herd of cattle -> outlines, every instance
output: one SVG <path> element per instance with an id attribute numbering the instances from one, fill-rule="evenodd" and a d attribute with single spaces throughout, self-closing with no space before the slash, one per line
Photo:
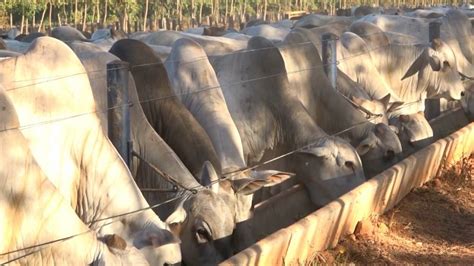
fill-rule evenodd
<path id="1" fill-rule="evenodd" d="M 470 16 L 474 17 L 474 11 L 458 9 L 437 8 L 407 12 L 401 15 L 371 14 L 361 17 L 306 16 L 297 21 L 282 21 L 271 24 L 260 21 L 251 22 L 241 31 L 219 31 L 219 36 L 203 36 L 203 27 L 186 32 L 165 31 L 136 33 L 129 36 L 110 29 L 97 30 L 89 39 L 72 27 L 56 27 L 48 38 L 39 33 L 17 37 L 12 30 L 0 43 L 0 113 L 0 263 L 27 264 L 173 264 L 182 261 L 187 264 L 216 264 L 255 241 L 246 222 L 252 215 L 254 191 L 293 180 L 305 185 L 312 201 L 318 206 L 326 204 L 430 141 L 434 134 L 423 113 L 426 98 L 442 98 L 461 101 L 467 115 L 474 115 L 474 93 L 471 84 L 474 73 L 474 48 Z M 129 84 L 131 135 L 134 158 L 130 170 L 108 138 L 107 65 L 116 59 L 130 63 Z M 326 32 L 337 36 L 337 73 L 336 88 L 331 87 L 321 60 L 322 37 Z M 433 21 L 442 22 L 440 37 L 428 42 L 428 24 Z"/>

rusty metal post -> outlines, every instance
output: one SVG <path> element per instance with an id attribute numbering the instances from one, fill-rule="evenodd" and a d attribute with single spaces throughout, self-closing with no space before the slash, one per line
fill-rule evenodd
<path id="1" fill-rule="evenodd" d="M 337 69 L 337 54 L 336 49 L 337 37 L 330 33 L 325 33 L 322 37 L 322 61 L 324 68 L 324 70 L 330 81 L 333 88 L 336 89 Z"/>
<path id="2" fill-rule="evenodd" d="M 129 63 L 118 60 L 116 60 L 107 64 L 107 88 L 108 134 L 109 138 L 129 168 L 131 165 L 131 161 L 132 157 L 131 152 L 132 143 L 130 129 L 130 104 L 128 88 L 129 67 Z"/>

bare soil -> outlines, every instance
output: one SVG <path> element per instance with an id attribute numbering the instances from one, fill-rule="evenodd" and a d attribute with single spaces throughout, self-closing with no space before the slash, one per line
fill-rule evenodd
<path id="1" fill-rule="evenodd" d="M 425 184 L 423 187 L 415 189 L 402 200 L 394 209 L 383 215 L 360 222 L 355 233 L 343 239 L 335 249 L 322 252 L 316 255 L 310 265 L 325 263 L 385 264 L 438 264 L 442 265 L 451 264 L 474 265 L 474 154 L 453 166 L 446 167 L 442 175 Z"/>

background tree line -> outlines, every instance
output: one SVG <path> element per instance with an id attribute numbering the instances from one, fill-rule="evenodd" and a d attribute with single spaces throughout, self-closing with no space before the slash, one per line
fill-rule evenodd
<path id="1" fill-rule="evenodd" d="M 410 7 L 445 4 L 450 5 L 459 5 L 463 0 L 177 0 L 176 0 L 0 0 L 0 24 L 2 28 L 6 29 L 16 26 L 23 34 L 32 31 L 44 31 L 59 25 L 75 25 L 78 29 L 91 31 L 98 27 L 104 27 L 112 24 L 125 31 L 154 30 L 158 28 L 174 29 L 185 28 L 203 24 L 210 25 L 236 24 L 246 21 L 250 18 L 264 18 L 272 20 L 282 19 L 288 16 L 288 12 L 320 12 L 335 14 L 337 9 L 344 9 L 361 5 L 393 7 Z"/>

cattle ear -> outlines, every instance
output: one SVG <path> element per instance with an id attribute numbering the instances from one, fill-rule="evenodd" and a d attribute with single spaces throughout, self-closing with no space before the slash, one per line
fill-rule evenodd
<path id="1" fill-rule="evenodd" d="M 252 178 L 256 180 L 260 180 L 262 179 L 266 181 L 265 187 L 273 186 L 277 184 L 281 183 L 287 180 L 291 177 L 295 175 L 294 173 L 284 172 L 273 170 L 263 170 L 259 171 L 254 171 L 252 174 Z"/>
<path id="2" fill-rule="evenodd" d="M 433 71 L 440 71 L 441 67 L 441 60 L 435 54 L 431 54 L 429 58 L 429 63 Z"/>
<path id="3" fill-rule="evenodd" d="M 248 195 L 252 194 L 262 187 L 266 186 L 266 187 L 275 185 L 284 181 L 295 174 L 290 173 L 271 170 L 264 170 L 262 171 L 253 171 L 250 173 L 250 177 L 231 180 L 232 187 L 235 192 L 239 194 Z"/>
<path id="4" fill-rule="evenodd" d="M 405 74 L 401 79 L 402 80 L 406 79 L 406 78 L 410 77 L 420 71 L 422 67 L 426 64 L 426 53 L 424 52 L 419 55 L 408 69 Z"/>
<path id="5" fill-rule="evenodd" d="M 398 101 L 391 103 L 387 110 L 385 111 L 388 113 L 395 111 L 395 110 L 404 104 L 404 102 Z"/>
<path id="6" fill-rule="evenodd" d="M 265 180 L 256 180 L 249 178 L 239 178 L 241 179 L 231 180 L 232 187 L 235 193 L 246 195 L 248 195 L 252 194 L 261 188 L 266 184 Z"/>
<path id="7" fill-rule="evenodd" d="M 363 155 L 365 154 L 373 148 L 375 147 L 376 143 L 376 139 L 375 135 L 371 132 L 368 137 L 359 143 L 359 144 L 356 148 L 357 153 L 362 156 Z"/>
<path id="8" fill-rule="evenodd" d="M 432 48 L 428 48 L 428 54 L 429 58 L 428 61 L 430 64 L 432 70 L 435 71 L 440 71 L 441 69 L 441 61 L 437 55 L 436 51 Z"/>
<path id="9" fill-rule="evenodd" d="M 209 161 L 205 161 L 203 166 L 201 170 L 200 179 L 202 185 L 210 188 L 214 193 L 218 193 L 219 191 L 219 184 L 218 180 L 219 178 L 213 166 Z"/>
<path id="10" fill-rule="evenodd" d="M 388 106 L 391 98 L 391 94 L 390 93 L 388 94 L 382 98 L 378 100 L 383 104 L 383 106 L 386 108 L 384 109 L 388 109 Z"/>
<path id="11" fill-rule="evenodd" d="M 173 213 L 167 218 L 165 222 L 170 225 L 173 224 L 179 224 L 183 223 L 186 219 L 187 215 L 187 213 L 183 206 L 184 202 L 184 200 L 180 202 L 180 203 Z"/>

